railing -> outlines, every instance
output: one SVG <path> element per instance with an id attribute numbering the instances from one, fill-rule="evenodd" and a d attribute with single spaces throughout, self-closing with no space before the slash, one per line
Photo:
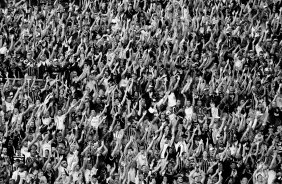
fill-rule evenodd
<path id="1" fill-rule="evenodd" d="M 43 83 L 44 81 L 43 79 L 34 79 L 30 77 L 28 77 L 26 78 L 27 82 L 28 87 L 29 86 L 34 82 L 34 85 L 38 85 Z M 23 84 L 24 80 L 24 78 L 8 78 L 9 83 L 13 83 L 14 81 L 18 84 Z M 35 82 L 33 81 L 35 80 Z"/>

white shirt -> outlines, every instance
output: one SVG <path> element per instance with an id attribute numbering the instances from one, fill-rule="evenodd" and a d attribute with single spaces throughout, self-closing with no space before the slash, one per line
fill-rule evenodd
<path id="1" fill-rule="evenodd" d="M 190 107 L 186 107 L 185 110 L 185 117 L 187 120 L 191 120 L 192 118 L 193 113 L 193 109 L 191 105 Z"/>
<path id="2" fill-rule="evenodd" d="M 43 157 L 47 156 L 45 154 L 45 150 L 49 150 L 49 153 L 51 153 L 51 144 L 49 143 L 43 143 L 45 144 L 41 144 L 43 145 L 41 146 L 43 151 Z"/>
<path id="3" fill-rule="evenodd" d="M 212 117 L 216 118 L 216 116 L 217 118 L 219 113 L 218 112 L 218 108 L 214 107 L 211 107 L 211 111 Z"/>
<path id="4" fill-rule="evenodd" d="M 59 177 L 63 172 L 67 172 L 65 173 L 69 174 L 69 172 L 68 168 L 65 168 L 61 166 L 59 166 L 58 169 L 58 173 Z"/>
<path id="5" fill-rule="evenodd" d="M 73 178 L 73 181 L 74 183 L 79 180 L 79 174 L 83 174 L 79 171 L 74 171 L 76 172 L 72 172 L 71 174 Z"/>
<path id="6" fill-rule="evenodd" d="M 269 170 L 268 173 L 268 184 L 272 184 L 274 180 L 275 180 L 277 176 L 276 177 L 276 172 L 272 170 Z"/>
<path id="7" fill-rule="evenodd" d="M 72 171 L 74 167 L 79 161 L 78 157 L 76 152 L 75 152 L 72 154 L 69 153 L 67 156 L 67 160 L 68 168 L 69 171 Z"/>
<path id="8" fill-rule="evenodd" d="M 135 182 L 136 174 L 136 170 L 134 168 L 130 168 L 128 172 L 129 183 L 130 182 Z"/>
<path id="9" fill-rule="evenodd" d="M 234 144 L 230 147 L 231 155 L 235 156 L 237 149 L 237 148 Z"/>
<path id="10" fill-rule="evenodd" d="M 139 176 L 136 176 L 135 180 L 135 184 L 145 184 L 145 182 L 143 181 L 140 182 L 139 180 Z"/>
<path id="11" fill-rule="evenodd" d="M 236 69 L 241 70 L 243 67 L 243 60 L 240 60 L 236 55 L 235 57 L 235 61 L 234 65 Z"/>
<path id="12" fill-rule="evenodd" d="M 55 123 L 58 130 L 64 130 L 65 128 L 64 122 L 66 117 L 65 115 L 60 115 L 62 116 L 56 116 L 55 119 Z"/>
<path id="13" fill-rule="evenodd" d="M 5 47 L 1 47 L 0 50 L 0 54 L 1 54 L 5 55 L 8 49 Z"/>
<path id="14" fill-rule="evenodd" d="M 140 154 L 137 156 L 137 166 L 139 167 L 140 166 L 144 166 L 142 165 L 148 166 L 148 161 L 146 157 L 146 155 Z"/>
<path id="15" fill-rule="evenodd" d="M 277 107 L 282 108 L 282 97 L 280 94 L 276 99 L 276 103 Z"/>
<path id="16" fill-rule="evenodd" d="M 123 129 L 120 130 L 114 133 L 114 138 L 117 139 L 121 139 L 123 137 L 124 131 Z"/>
<path id="17" fill-rule="evenodd" d="M 12 116 L 11 124 L 12 124 L 18 121 L 19 115 L 20 114 L 17 114 Z"/>
<path id="18" fill-rule="evenodd" d="M 98 129 L 98 127 L 100 123 L 101 119 L 100 120 L 100 115 L 96 115 L 98 116 L 92 117 L 90 124 L 91 122 L 91 126 L 95 129 Z"/>
<path id="19" fill-rule="evenodd" d="M 160 142 L 160 149 L 163 150 L 166 140 L 167 140 L 164 135 L 163 136 Z"/>
<path id="20" fill-rule="evenodd" d="M 161 158 L 164 159 L 165 158 L 165 154 L 167 149 L 169 145 L 170 144 L 165 143 L 162 150 L 161 154 Z"/>
<path id="21" fill-rule="evenodd" d="M 30 153 L 28 152 L 28 148 L 26 147 L 22 147 L 21 150 L 21 156 L 22 154 L 25 158 L 25 159 L 29 157 L 30 157 Z"/>
<path id="22" fill-rule="evenodd" d="M 121 79 L 120 83 L 120 87 L 126 87 L 127 86 L 129 81 L 126 79 Z"/>
<path id="23" fill-rule="evenodd" d="M 174 107 L 176 104 L 176 98 L 174 93 L 173 92 L 169 94 L 168 97 L 168 107 Z"/>
<path id="24" fill-rule="evenodd" d="M 27 174 L 26 171 L 23 172 L 19 172 L 19 170 L 15 170 L 17 171 L 14 171 L 12 175 L 12 180 L 13 178 L 16 182 L 19 175 L 20 179 L 20 183 L 18 184 L 21 184 L 24 180 L 25 182 Z"/>
<path id="25" fill-rule="evenodd" d="M 13 111 L 14 109 L 14 104 L 11 102 L 9 102 L 5 101 L 6 109 L 6 111 Z"/>
<path id="26" fill-rule="evenodd" d="M 49 117 L 47 118 L 42 118 L 42 122 L 43 124 L 48 126 L 50 124 L 51 120 L 51 118 Z"/>
<path id="27" fill-rule="evenodd" d="M 185 142 L 186 141 L 182 141 L 175 144 L 175 146 L 176 152 L 179 148 L 180 146 L 180 154 L 178 155 L 182 155 L 183 152 L 187 152 L 185 151 L 188 150 L 187 146 Z"/>
<path id="28" fill-rule="evenodd" d="M 255 47 L 256 52 L 259 57 L 260 52 L 262 52 L 264 50 L 257 44 Z"/>
<path id="29" fill-rule="evenodd" d="M 95 85 L 95 81 L 89 81 L 86 86 L 92 91 L 93 90 Z"/>
<path id="30" fill-rule="evenodd" d="M 90 182 L 92 176 L 95 175 L 96 175 L 97 171 L 97 170 L 94 166 L 91 170 L 87 169 L 86 169 L 84 174 L 86 182 L 86 183 Z"/>

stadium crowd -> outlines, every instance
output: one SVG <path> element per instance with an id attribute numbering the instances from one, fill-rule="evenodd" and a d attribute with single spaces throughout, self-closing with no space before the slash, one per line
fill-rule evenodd
<path id="1" fill-rule="evenodd" d="M 0 86 L 1 90 L 0 121 L 0 183 L 23 184 L 198 184 L 282 184 L 282 178 L 282 27 L 282 0 L 103 0 L 59 1 L 10 0 L 0 10 Z"/>

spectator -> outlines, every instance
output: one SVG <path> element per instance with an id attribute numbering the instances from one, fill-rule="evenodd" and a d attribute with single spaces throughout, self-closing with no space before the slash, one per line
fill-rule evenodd
<path id="1" fill-rule="evenodd" d="M 263 0 L 178 1 L 120 0 L 34 1 L 0 1 L 0 80 L 1 99 L 0 114 L 0 183 L 31 184 L 37 183 L 92 184 L 118 183 L 123 184 L 238 184 L 270 184 L 281 183 L 282 174 L 282 132 L 282 76 L 281 72 L 282 42 L 282 0 L 269 1 Z"/>

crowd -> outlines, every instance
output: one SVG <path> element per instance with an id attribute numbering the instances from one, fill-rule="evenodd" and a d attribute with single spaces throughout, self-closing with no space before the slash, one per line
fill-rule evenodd
<path id="1" fill-rule="evenodd" d="M 101 0 L 61 1 L 10 0 L 4 2 L 0 12 L 0 88 L 1 92 L 0 119 L 0 183 L 23 184 L 198 184 L 282 184 L 282 27 L 282 0 Z"/>

